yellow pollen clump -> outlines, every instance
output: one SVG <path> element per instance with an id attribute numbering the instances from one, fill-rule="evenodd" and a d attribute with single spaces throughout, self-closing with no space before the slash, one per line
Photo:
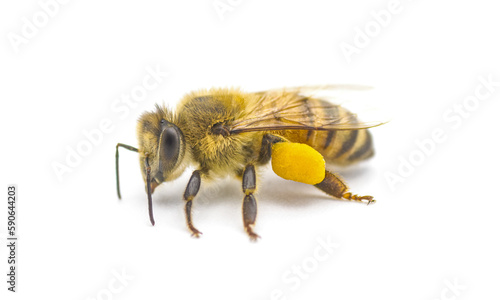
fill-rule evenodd
<path id="1" fill-rule="evenodd" d="M 300 143 L 293 143 L 284 142 L 280 143 L 277 143 L 272 146 L 272 168 L 275 173 L 282 178 L 295 181 L 314 185 L 320 183 L 325 177 L 325 161 L 322 155 L 317 151 L 308 145 Z"/>

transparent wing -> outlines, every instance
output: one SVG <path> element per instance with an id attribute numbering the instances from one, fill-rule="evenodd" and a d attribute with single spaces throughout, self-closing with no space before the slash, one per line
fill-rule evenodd
<path id="1" fill-rule="evenodd" d="M 310 97 L 303 92 L 307 90 L 303 87 L 297 87 L 278 90 L 272 90 L 253 94 L 254 100 L 248 110 L 248 113 L 244 115 L 230 124 L 230 133 L 237 133 L 255 131 L 292 130 L 321 130 L 325 131 L 334 130 L 350 130 L 363 129 L 378 126 L 386 122 L 376 121 L 363 122 L 357 119 L 357 115 L 337 104 L 334 104 L 324 100 Z M 319 87 L 308 87 L 307 89 L 318 89 Z"/>
<path id="2" fill-rule="evenodd" d="M 365 91 L 373 89 L 373 87 L 365 85 L 345 84 L 327 84 L 323 85 L 311 85 L 290 87 L 284 88 L 280 88 L 263 91 L 258 92 L 255 94 L 262 94 L 278 92 L 282 92 L 282 91 L 299 93 L 305 95 L 312 95 L 317 92 L 328 92 L 339 93 L 357 91 Z"/>

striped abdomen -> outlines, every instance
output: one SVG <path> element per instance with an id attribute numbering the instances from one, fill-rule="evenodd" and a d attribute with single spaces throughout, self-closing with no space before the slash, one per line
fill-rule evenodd
<path id="1" fill-rule="evenodd" d="M 348 165 L 371 157 L 374 153 L 371 135 L 367 129 L 361 129 L 359 130 L 337 130 L 327 131 L 305 130 L 291 130 L 283 131 L 279 133 L 291 141 L 308 144 L 322 154 L 328 163 L 340 165 Z M 329 105 L 329 108 L 315 109 L 317 113 L 329 116 L 337 116 L 341 117 L 346 116 L 347 110 L 340 106 L 335 106 Z M 320 106 L 325 101 L 311 98 L 304 98 L 304 104 L 306 107 L 313 106 Z M 318 125 L 313 118 L 309 122 L 313 125 Z M 318 118 L 322 118 L 319 114 Z"/>

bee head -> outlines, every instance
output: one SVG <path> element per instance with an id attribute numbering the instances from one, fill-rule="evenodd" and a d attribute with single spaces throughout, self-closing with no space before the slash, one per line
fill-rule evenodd
<path id="1" fill-rule="evenodd" d="M 144 113 L 140 118 L 138 124 L 137 132 L 139 143 L 139 151 L 141 158 L 141 169 L 145 179 L 145 170 L 144 158 L 147 157 L 151 168 L 151 174 L 153 181 L 153 187 L 165 181 L 170 181 L 180 176 L 185 168 L 184 160 L 185 154 L 185 142 L 183 133 L 177 125 L 174 115 L 167 108 L 156 105 L 156 111 Z"/>

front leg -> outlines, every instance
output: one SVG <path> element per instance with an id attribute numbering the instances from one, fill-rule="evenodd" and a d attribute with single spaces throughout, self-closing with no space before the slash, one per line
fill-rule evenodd
<path id="1" fill-rule="evenodd" d="M 192 221 L 191 213 L 192 201 L 198 192 L 201 184 L 201 180 L 200 171 L 196 170 L 192 174 L 185 191 L 184 196 L 184 201 L 186 201 L 185 206 L 185 213 L 186 217 L 187 225 L 193 237 L 199 237 L 202 233 L 193 226 Z"/>
<path id="2" fill-rule="evenodd" d="M 254 165 L 249 164 L 245 168 L 242 179 L 242 188 L 245 195 L 242 207 L 244 228 L 247 233 L 252 241 L 256 241 L 260 236 L 253 231 L 253 227 L 255 223 L 257 212 L 257 203 L 253 193 L 256 189 L 256 178 L 255 169 Z"/>

